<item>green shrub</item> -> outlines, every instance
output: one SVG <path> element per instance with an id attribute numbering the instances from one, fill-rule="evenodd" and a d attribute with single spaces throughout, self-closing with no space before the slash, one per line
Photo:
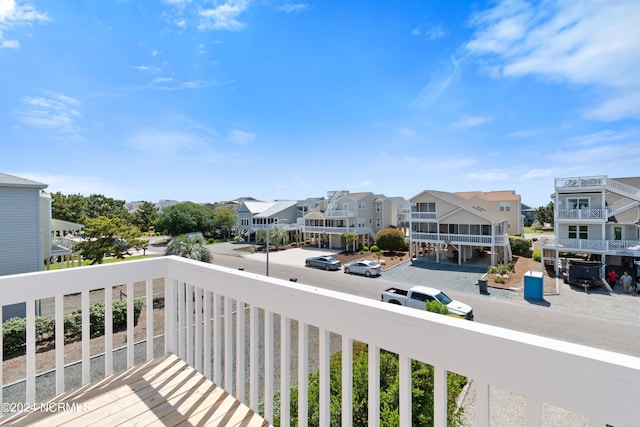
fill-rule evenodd
<path id="1" fill-rule="evenodd" d="M 509 240 L 511 248 L 513 254 L 518 255 L 528 255 L 531 245 L 531 240 L 516 236 L 509 236 Z"/>
<path id="2" fill-rule="evenodd" d="M 494 279 L 495 282 L 501 284 L 507 283 L 505 277 L 501 276 L 496 276 Z"/>
<path id="3" fill-rule="evenodd" d="M 538 248 L 533 251 L 533 253 L 532 257 L 533 261 L 540 262 L 541 260 L 541 249 Z"/>
<path id="4" fill-rule="evenodd" d="M 4 352 L 8 354 L 20 349 L 26 342 L 26 319 L 17 317 L 9 319 L 3 323 L 3 338 Z"/>
<path id="5" fill-rule="evenodd" d="M 437 300 L 433 300 L 431 301 L 427 301 L 426 304 L 426 310 L 430 312 L 447 315 L 449 313 L 448 308 L 447 306 L 441 303 Z"/>
<path id="6" fill-rule="evenodd" d="M 377 245 L 373 245 L 372 247 L 371 245 L 370 251 L 376 253 L 376 252 L 380 252 L 380 250 L 378 246 Z"/>
<path id="7" fill-rule="evenodd" d="M 54 327 L 55 321 L 53 317 L 47 317 L 37 316 L 35 320 L 36 332 L 36 340 L 50 339 L 54 337 L 54 333 L 55 329 Z"/>
<path id="8" fill-rule="evenodd" d="M 389 227 L 381 230 L 377 232 L 376 237 L 376 244 L 381 250 L 396 251 L 405 250 L 406 248 L 405 235 L 403 231 L 397 228 L 393 228 Z"/>
<path id="9" fill-rule="evenodd" d="M 364 245 L 361 250 L 365 252 L 368 251 L 369 251 L 369 247 L 365 245 Z"/>

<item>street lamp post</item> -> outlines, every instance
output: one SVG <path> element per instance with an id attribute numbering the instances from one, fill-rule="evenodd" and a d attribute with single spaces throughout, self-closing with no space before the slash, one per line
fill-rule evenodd
<path id="1" fill-rule="evenodd" d="M 282 219 L 280 220 L 279 221 L 275 223 L 267 224 L 266 235 L 267 233 L 266 240 L 266 276 L 269 276 L 269 250 L 270 230 L 272 225 L 279 225 L 277 224 L 288 222 L 288 220 L 286 219 Z"/>

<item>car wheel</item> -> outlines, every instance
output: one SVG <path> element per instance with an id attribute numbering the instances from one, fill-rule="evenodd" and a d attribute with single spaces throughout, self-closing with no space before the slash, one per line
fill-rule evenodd
<path id="1" fill-rule="evenodd" d="M 345 268 L 344 273 L 349 274 L 350 272 L 351 271 L 347 268 Z"/>
<path id="2" fill-rule="evenodd" d="M 330 268 L 327 264 L 324 268 L 327 272 Z"/>
<path id="3" fill-rule="evenodd" d="M 367 277 L 370 277 L 371 275 L 371 274 L 369 271 L 365 271 L 365 274 L 363 274 Z"/>
<path id="4" fill-rule="evenodd" d="M 310 267 L 310 262 L 306 261 L 308 262 L 305 263 L 307 267 Z"/>

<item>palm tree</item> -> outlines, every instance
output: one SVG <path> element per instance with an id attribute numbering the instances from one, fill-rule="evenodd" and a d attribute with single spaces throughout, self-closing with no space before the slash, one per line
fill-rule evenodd
<path id="1" fill-rule="evenodd" d="M 278 226 L 273 226 L 269 232 L 269 236 L 270 240 L 275 246 L 278 251 L 280 244 L 288 244 L 288 234 L 282 227 Z"/>
<path id="2" fill-rule="evenodd" d="M 174 255 L 204 262 L 209 263 L 211 262 L 212 258 L 211 254 L 205 244 L 205 241 L 201 238 L 196 238 L 192 239 L 186 236 L 178 236 L 169 243 L 165 252 L 165 255 Z"/>

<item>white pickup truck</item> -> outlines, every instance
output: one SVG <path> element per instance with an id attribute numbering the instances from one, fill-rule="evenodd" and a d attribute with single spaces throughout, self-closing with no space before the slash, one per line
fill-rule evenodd
<path id="1" fill-rule="evenodd" d="M 474 317 L 472 307 L 463 303 L 452 299 L 438 289 L 424 286 L 414 286 L 408 290 L 404 290 L 393 287 L 389 288 L 382 292 L 381 297 L 381 301 L 404 306 L 426 310 L 426 302 L 436 300 L 447 306 L 449 313 L 462 317 L 468 320 L 473 320 Z"/>

